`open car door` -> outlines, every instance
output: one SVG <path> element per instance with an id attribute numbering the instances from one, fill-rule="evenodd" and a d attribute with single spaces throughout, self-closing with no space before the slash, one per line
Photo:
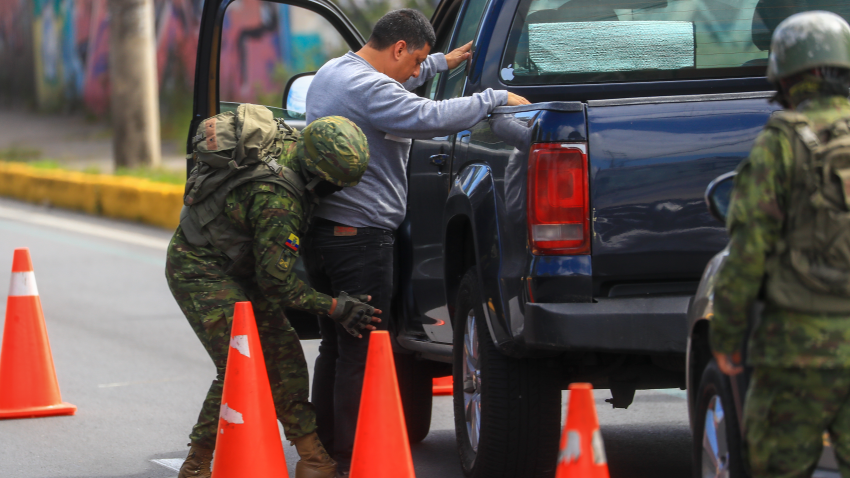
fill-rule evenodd
<path id="1" fill-rule="evenodd" d="M 262 104 L 296 128 L 304 128 L 304 113 L 283 109 L 285 86 L 294 78 L 319 69 L 327 60 L 340 56 L 349 50 L 358 51 L 365 43 L 363 36 L 335 4 L 321 0 L 207 0 L 204 4 L 197 47 L 192 115 L 187 140 L 187 156 L 193 152 L 191 138 L 202 120 L 228 110 L 234 110 L 241 103 Z M 287 308 L 286 315 L 302 339 L 319 338 L 316 316 Z M 306 273 L 300 258 L 295 267 L 297 273 L 306 283 Z M 187 172 L 193 167 L 192 159 L 187 159 Z"/>

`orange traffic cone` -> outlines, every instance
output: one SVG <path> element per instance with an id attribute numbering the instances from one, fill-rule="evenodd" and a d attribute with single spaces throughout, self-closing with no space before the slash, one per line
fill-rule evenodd
<path id="1" fill-rule="evenodd" d="M 370 334 L 368 351 L 350 472 L 350 478 L 415 478 L 404 415 L 400 398 L 390 338 L 388 331 L 375 331 Z"/>
<path id="2" fill-rule="evenodd" d="M 71 404 L 62 402 L 41 305 L 28 248 L 19 248 L 14 251 L 11 283 L 6 309 L 3 340 L 0 352 L 0 418 L 25 418 L 75 414 L 77 407 Z"/>
<path id="3" fill-rule="evenodd" d="M 453 395 L 453 380 L 452 376 L 447 376 L 445 377 L 438 377 L 433 379 L 432 392 L 433 396 L 444 395 Z"/>
<path id="4" fill-rule="evenodd" d="M 235 306 L 224 384 L 212 474 L 214 478 L 273 477 L 288 478 L 287 467 L 277 423 L 277 419 L 265 364 L 251 302 L 237 302 Z"/>
<path id="5" fill-rule="evenodd" d="M 608 466 L 592 393 L 592 386 L 587 383 L 574 383 L 569 386 L 570 394 L 567 415 L 567 419 L 560 442 L 560 451 L 557 465 L 556 478 L 609 478 Z"/>

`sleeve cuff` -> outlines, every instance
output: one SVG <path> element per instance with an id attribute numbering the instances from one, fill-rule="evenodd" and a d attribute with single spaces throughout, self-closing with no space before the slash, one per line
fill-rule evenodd
<path id="1" fill-rule="evenodd" d="M 506 90 L 494 90 L 496 94 L 496 97 L 499 103 L 497 106 L 504 106 L 508 104 L 508 91 Z"/>
<path id="2" fill-rule="evenodd" d="M 744 339 L 743 335 L 737 335 L 737 334 L 730 336 L 726 334 L 718 332 L 715 327 L 710 327 L 710 331 L 709 338 L 711 349 L 715 352 L 721 353 L 727 355 L 731 355 L 734 353 L 742 350 L 744 345 Z"/>
<path id="3" fill-rule="evenodd" d="M 434 60 L 437 72 L 443 72 L 448 70 L 447 61 L 443 53 L 435 53 L 430 55 Z"/>

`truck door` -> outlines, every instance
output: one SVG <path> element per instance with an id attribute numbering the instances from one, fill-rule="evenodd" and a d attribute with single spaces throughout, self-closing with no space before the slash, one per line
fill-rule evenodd
<path id="1" fill-rule="evenodd" d="M 471 132 L 464 131 L 453 135 L 415 141 L 412 146 L 408 167 L 409 181 L 407 222 L 410 226 L 410 239 L 412 243 L 412 264 L 410 290 L 404 291 L 408 317 L 414 321 L 406 326 L 417 331 L 419 324 L 430 340 L 445 343 L 452 343 L 451 320 L 447 309 L 444 284 L 443 241 L 443 211 L 450 186 L 453 160 L 463 154 Z M 434 51 L 448 52 L 474 40 L 484 11 L 489 0 L 469 0 L 462 5 L 453 29 L 440 29 L 438 24 L 434 27 L 440 34 Z M 423 87 L 423 93 L 432 99 L 443 100 L 461 96 L 466 82 L 468 67 L 467 62 L 452 70 L 438 75 Z"/>
<path id="2" fill-rule="evenodd" d="M 191 139 L 197 126 L 203 119 L 234 108 L 244 102 L 266 105 L 278 116 L 296 123 L 303 120 L 302 116 L 281 109 L 284 88 L 290 78 L 300 73 L 315 71 L 329 59 L 340 56 L 350 49 L 357 51 L 365 42 L 362 36 L 337 6 L 320 0 L 208 0 L 204 3 L 197 50 L 193 110 L 187 141 L 187 154 L 191 152 Z"/>

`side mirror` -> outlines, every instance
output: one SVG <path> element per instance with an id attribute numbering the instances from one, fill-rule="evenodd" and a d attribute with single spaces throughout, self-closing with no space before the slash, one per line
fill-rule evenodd
<path id="1" fill-rule="evenodd" d="M 316 72 L 309 72 L 300 74 L 294 76 L 288 81 L 284 91 L 282 108 L 293 114 L 302 116 L 306 114 L 306 95 L 313 78 Z"/>
<path id="2" fill-rule="evenodd" d="M 708 210 L 712 217 L 725 224 L 729 208 L 734 182 L 734 178 L 738 172 L 732 171 L 721 175 L 714 179 L 708 186 L 705 193 L 705 200 L 708 207 Z"/>

